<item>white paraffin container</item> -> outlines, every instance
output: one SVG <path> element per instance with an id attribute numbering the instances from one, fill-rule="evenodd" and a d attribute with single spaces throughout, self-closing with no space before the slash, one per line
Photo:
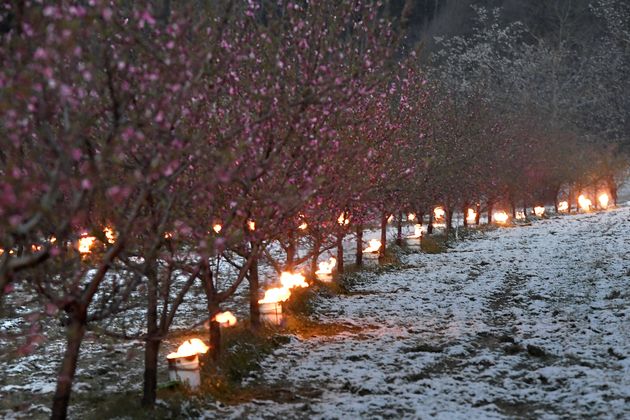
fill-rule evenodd
<path id="1" fill-rule="evenodd" d="M 280 302 L 270 302 L 266 303 L 261 303 L 259 307 L 261 320 L 264 322 L 275 325 L 282 325 L 283 319 L 282 306 Z"/>
<path id="2" fill-rule="evenodd" d="M 322 282 L 327 283 L 328 283 L 332 282 L 333 278 L 333 277 L 332 273 L 317 273 L 317 279 Z"/>
<path id="3" fill-rule="evenodd" d="M 168 358 L 169 378 L 172 381 L 177 381 L 188 385 L 192 389 L 197 389 L 200 385 L 200 367 L 199 358 L 197 354 L 189 356 Z"/>

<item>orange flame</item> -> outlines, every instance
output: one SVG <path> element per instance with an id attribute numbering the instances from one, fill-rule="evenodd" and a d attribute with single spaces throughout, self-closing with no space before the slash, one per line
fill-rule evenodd
<path id="1" fill-rule="evenodd" d="M 104 228 L 104 231 L 103 231 L 107 241 L 109 244 L 113 244 L 114 243 L 116 239 L 116 235 L 113 229 L 108 226 Z"/>
<path id="2" fill-rule="evenodd" d="M 414 221 L 416 218 L 416 214 L 414 213 L 409 213 L 407 216 L 407 220 L 410 221 Z"/>
<path id="3" fill-rule="evenodd" d="M 541 217 L 544 215 L 545 211 L 546 210 L 544 206 L 537 206 L 535 207 L 534 208 L 534 212 L 537 217 Z"/>
<path id="4" fill-rule="evenodd" d="M 504 211 L 498 211 L 500 212 L 495 212 L 493 215 L 493 219 L 498 223 L 503 224 L 507 223 L 507 222 L 509 218 L 508 214 Z"/>
<path id="5" fill-rule="evenodd" d="M 248 229 L 251 231 L 255 231 L 256 227 L 256 225 L 254 221 L 253 220 L 249 220 L 247 223 Z"/>
<path id="6" fill-rule="evenodd" d="M 568 211 L 569 206 L 567 201 L 562 201 L 560 202 L 559 202 L 557 207 L 558 209 L 558 211 L 563 212 Z"/>
<path id="7" fill-rule="evenodd" d="M 169 359 L 193 356 L 199 354 L 204 354 L 210 349 L 202 340 L 195 338 L 183 342 L 183 344 L 178 347 L 177 352 L 173 352 L 166 356 Z"/>
<path id="8" fill-rule="evenodd" d="M 305 279 L 305 278 L 302 274 L 298 273 L 282 272 L 280 277 L 280 281 L 283 288 L 290 289 L 298 287 L 304 288 L 309 286 Z"/>
<path id="9" fill-rule="evenodd" d="M 598 200 L 600 204 L 600 206 L 604 209 L 608 208 L 609 201 L 609 197 L 608 194 L 604 193 L 603 193 L 598 196 Z"/>
<path id="10" fill-rule="evenodd" d="M 522 220 L 526 219 L 526 215 L 524 211 L 517 211 L 516 214 L 516 219 L 521 220 Z"/>
<path id="11" fill-rule="evenodd" d="M 348 225 L 350 221 L 345 212 L 342 212 L 338 218 L 337 221 L 339 225 L 344 226 Z"/>
<path id="12" fill-rule="evenodd" d="M 218 223 L 215 223 L 212 228 L 215 233 L 220 233 L 222 229 L 222 225 Z"/>
<path id="13" fill-rule="evenodd" d="M 235 325 L 237 322 L 237 318 L 229 311 L 224 311 L 226 312 L 221 312 L 215 315 L 214 320 L 219 323 L 223 326 L 228 327 Z"/>
<path id="14" fill-rule="evenodd" d="M 264 297 L 258 301 L 259 304 L 270 303 L 274 303 L 286 301 L 290 298 L 291 294 L 290 290 L 283 287 L 279 287 L 277 288 L 271 288 L 265 291 Z"/>
<path id="15" fill-rule="evenodd" d="M 298 227 L 298 229 L 302 230 L 306 230 L 308 228 L 308 224 L 306 222 L 302 222 Z"/>
<path id="16" fill-rule="evenodd" d="M 318 265 L 318 269 L 315 274 L 318 275 L 325 275 L 332 274 L 332 272 L 336 266 L 337 263 L 337 259 L 333 257 L 330 257 L 328 261 L 324 261 L 319 263 Z"/>
<path id="17" fill-rule="evenodd" d="M 441 220 L 443 219 L 445 215 L 445 211 L 443 207 L 436 207 L 434 210 L 434 217 L 436 220 Z"/>
<path id="18" fill-rule="evenodd" d="M 91 248 L 94 243 L 96 240 L 96 238 L 92 236 L 84 236 L 80 238 L 79 239 L 77 245 L 77 250 L 82 254 L 87 254 L 91 253 Z"/>
<path id="19" fill-rule="evenodd" d="M 376 239 L 372 239 L 368 241 L 368 246 L 364 251 L 364 252 L 369 253 L 374 253 L 379 252 L 379 251 L 381 247 L 381 241 L 380 241 Z"/>
<path id="20" fill-rule="evenodd" d="M 590 211 L 590 210 L 592 206 L 592 201 L 584 196 L 585 195 L 580 195 L 578 198 L 578 203 L 580 207 L 583 211 Z"/>
<path id="21" fill-rule="evenodd" d="M 467 211 L 466 220 L 468 224 L 472 224 L 476 223 L 476 220 L 477 214 L 475 210 L 471 208 L 468 208 Z"/>
<path id="22" fill-rule="evenodd" d="M 387 223 L 391 223 L 394 219 L 394 215 L 392 213 L 387 219 Z"/>

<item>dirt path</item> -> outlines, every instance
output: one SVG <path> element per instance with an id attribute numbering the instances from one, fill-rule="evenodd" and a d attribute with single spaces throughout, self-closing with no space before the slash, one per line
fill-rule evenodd
<path id="1" fill-rule="evenodd" d="M 316 319 L 320 322 L 342 322 L 356 325 L 361 329 L 330 337 L 294 338 L 265 361 L 262 372 L 249 380 L 295 391 L 273 401 L 265 400 L 234 407 L 212 407 L 207 416 L 258 417 L 281 415 L 289 418 L 414 417 L 469 418 L 536 417 L 604 417 L 617 418 L 630 417 L 630 211 L 626 208 L 607 213 L 575 216 L 542 221 L 528 227 L 504 229 L 487 234 L 483 239 L 461 243 L 446 254 L 408 256 L 405 269 L 378 274 L 365 273 L 356 288 L 357 294 L 318 301 Z"/>

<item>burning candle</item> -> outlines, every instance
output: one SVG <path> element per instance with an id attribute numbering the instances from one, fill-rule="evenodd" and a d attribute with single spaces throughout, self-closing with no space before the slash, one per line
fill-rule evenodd
<path id="1" fill-rule="evenodd" d="M 422 226 L 421 224 L 415 224 L 414 227 L 414 234 L 407 237 L 410 239 L 417 239 L 421 238 L 423 233 Z"/>
<path id="2" fill-rule="evenodd" d="M 580 195 L 578 198 L 578 203 L 581 209 L 586 212 L 590 211 L 590 210 L 592 206 L 592 201 L 584 196 L 585 195 Z"/>
<path id="3" fill-rule="evenodd" d="M 506 224 L 509 219 L 509 218 L 508 214 L 504 211 L 498 211 L 500 212 L 496 212 L 493 214 L 493 218 L 497 223 L 502 224 Z"/>
<path id="4" fill-rule="evenodd" d="M 279 325 L 282 323 L 283 319 L 282 307 L 281 302 L 288 300 L 291 294 L 290 290 L 282 287 L 278 288 L 274 288 L 268 289 L 265 293 L 264 298 L 258 301 L 261 320 L 268 323 Z"/>
<path id="5" fill-rule="evenodd" d="M 476 220 L 477 214 L 475 210 L 471 208 L 468 208 L 467 211 L 466 220 L 468 224 L 472 224 L 476 223 Z"/>
<path id="6" fill-rule="evenodd" d="M 198 388 L 200 384 L 199 354 L 204 354 L 210 349 L 204 342 L 196 338 L 194 338 L 186 341 L 178 347 L 177 352 L 170 353 L 167 357 L 169 369 L 169 379 L 172 381 L 177 381 L 188 384 L 192 389 Z"/>
<path id="7" fill-rule="evenodd" d="M 86 236 L 87 234 L 83 234 L 86 235 L 78 239 L 77 246 L 77 250 L 82 254 L 87 254 L 91 253 L 91 248 L 96 240 L 96 238 L 92 236 Z"/>
<path id="8" fill-rule="evenodd" d="M 218 323 L 219 323 L 221 327 L 229 327 L 234 326 L 237 322 L 237 318 L 229 311 L 224 311 L 226 312 L 221 312 L 215 315 L 214 320 Z"/>
<path id="9" fill-rule="evenodd" d="M 535 207 L 534 208 L 534 212 L 537 217 L 543 217 L 544 214 L 546 209 L 545 208 L 544 206 L 537 206 Z"/>
<path id="10" fill-rule="evenodd" d="M 282 272 L 280 278 L 280 282 L 283 288 L 287 289 L 298 288 L 305 288 L 309 286 L 305 280 L 305 276 L 299 273 Z"/>
<path id="11" fill-rule="evenodd" d="M 378 253 L 381 247 L 381 241 L 380 241 L 376 239 L 370 239 L 368 243 L 368 247 L 363 251 L 366 253 Z"/>
<path id="12" fill-rule="evenodd" d="M 104 228 L 104 234 L 108 243 L 111 244 L 113 244 L 114 243 L 116 239 L 116 235 L 113 229 L 108 226 Z"/>
<path id="13" fill-rule="evenodd" d="M 445 211 L 443 207 L 436 207 L 434 210 L 434 217 L 436 221 L 442 220 L 443 219 L 445 215 Z"/>
<path id="14" fill-rule="evenodd" d="M 609 202 L 609 198 L 608 194 L 604 193 L 603 193 L 598 196 L 598 200 L 600 205 L 603 209 L 607 209 Z"/>
<path id="15" fill-rule="evenodd" d="M 330 257 L 328 261 L 323 261 L 318 264 L 318 269 L 315 273 L 318 279 L 323 282 L 328 282 L 332 281 L 332 272 L 336 266 L 337 262 L 336 258 Z"/>

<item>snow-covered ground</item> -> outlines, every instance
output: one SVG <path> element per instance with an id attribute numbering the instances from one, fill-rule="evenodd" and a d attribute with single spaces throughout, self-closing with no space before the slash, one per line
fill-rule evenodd
<path id="1" fill-rule="evenodd" d="M 289 390 L 293 396 L 280 402 L 258 400 L 238 406 L 208 408 L 207 417 L 294 418 L 499 418 L 515 416 L 537 418 L 630 418 L 630 209 L 626 207 L 608 212 L 556 217 L 527 226 L 490 231 L 478 240 L 461 242 L 447 253 L 433 255 L 413 254 L 406 256 L 404 268 L 380 274 L 364 272 L 352 295 L 318 300 L 315 318 L 320 322 L 343 323 L 360 327 L 331 337 L 296 337 L 265 360 L 262 371 L 249 381 Z"/>

